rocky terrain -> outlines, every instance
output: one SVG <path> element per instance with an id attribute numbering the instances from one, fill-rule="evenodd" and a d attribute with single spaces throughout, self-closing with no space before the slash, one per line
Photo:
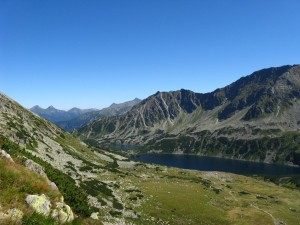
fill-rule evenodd
<path id="1" fill-rule="evenodd" d="M 299 201 L 300 197 L 299 191 L 292 186 L 282 187 L 257 177 L 252 178 L 237 175 L 217 172 L 205 172 L 184 170 L 136 162 L 118 154 L 88 146 L 75 137 L 48 121 L 32 113 L 5 95 L 0 94 L 0 149 L 2 149 L 0 159 L 0 224 L 55 224 L 70 221 L 70 224 L 187 224 L 281 224 L 295 224 L 299 222 L 300 205 Z"/>
<path id="2" fill-rule="evenodd" d="M 133 107 L 130 111 L 123 115 L 95 120 L 89 124 L 78 129 L 77 134 L 83 139 L 96 146 L 106 146 L 112 143 L 141 146 L 140 151 L 150 152 L 186 153 L 243 159 L 271 163 L 280 163 L 292 165 L 300 165 L 300 152 L 299 148 L 300 138 L 298 131 L 300 127 L 300 65 L 293 65 L 264 69 L 242 78 L 227 86 L 205 94 L 195 93 L 188 90 L 182 90 L 170 92 L 158 92 Z"/>

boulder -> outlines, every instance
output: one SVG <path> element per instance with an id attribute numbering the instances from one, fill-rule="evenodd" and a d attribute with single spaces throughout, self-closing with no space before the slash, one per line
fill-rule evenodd
<path id="1" fill-rule="evenodd" d="M 74 219 L 74 215 L 71 208 L 66 204 L 64 202 L 63 196 L 60 201 L 61 202 L 57 202 L 56 205 L 55 209 L 52 211 L 51 215 L 52 217 L 57 219 L 60 223 L 64 223 L 73 221 Z"/>
<path id="2" fill-rule="evenodd" d="M 95 212 L 91 214 L 90 218 L 91 218 L 95 220 L 99 220 L 98 213 L 99 215 L 99 212 Z"/>
<path id="3" fill-rule="evenodd" d="M 50 185 L 51 189 L 54 190 L 59 191 L 59 190 L 56 184 L 53 182 L 49 180 L 47 180 L 49 185 Z"/>
<path id="4" fill-rule="evenodd" d="M 37 213 L 42 214 L 46 216 L 48 216 L 50 213 L 51 207 L 51 203 L 47 196 L 43 194 L 41 195 L 29 195 L 26 197 L 26 201 L 28 205 L 32 207 Z"/>
<path id="5" fill-rule="evenodd" d="M 22 219 L 24 214 L 22 211 L 16 208 L 12 208 L 14 209 L 10 209 L 5 212 L 6 213 L 0 212 L 0 220 L 1 220 L 5 219 L 3 220 L 9 219 L 16 222 L 17 223 L 21 222 Z"/>
<path id="6" fill-rule="evenodd" d="M 4 150 L 0 150 L 0 156 L 1 156 L 7 159 L 8 161 L 13 162 L 14 162 L 10 155 L 11 154 L 9 154 L 5 151 Z"/>

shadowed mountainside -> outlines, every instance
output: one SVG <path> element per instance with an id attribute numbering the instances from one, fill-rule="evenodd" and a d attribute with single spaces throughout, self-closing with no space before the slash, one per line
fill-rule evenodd
<path id="1" fill-rule="evenodd" d="M 82 138 L 95 145 L 104 146 L 108 143 L 118 143 L 144 146 L 143 151 L 186 153 L 227 157 L 272 163 L 280 163 L 300 165 L 300 152 L 298 146 L 300 142 L 298 130 L 300 126 L 300 65 L 273 67 L 255 72 L 248 76 L 244 77 L 225 87 L 206 94 L 195 93 L 188 90 L 182 90 L 170 92 L 158 92 L 133 107 L 129 112 L 124 115 L 96 120 L 78 130 L 78 135 Z"/>

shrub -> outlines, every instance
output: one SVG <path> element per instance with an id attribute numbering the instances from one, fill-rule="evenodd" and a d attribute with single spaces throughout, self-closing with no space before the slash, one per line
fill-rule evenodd
<path id="1" fill-rule="evenodd" d="M 35 156 L 21 148 L 16 144 L 12 142 L 8 139 L 0 135 L 0 148 L 4 149 L 11 155 L 15 157 L 20 157 L 24 156 L 30 159 L 39 164 L 45 168 L 45 172 L 50 180 L 54 182 L 58 187 L 60 191 L 63 195 L 66 203 L 71 206 L 74 211 L 75 212 L 83 216 L 90 216 L 91 210 L 88 204 L 87 194 L 79 187 L 78 187 L 73 179 L 69 176 L 58 170 L 54 168 L 48 163 Z"/>

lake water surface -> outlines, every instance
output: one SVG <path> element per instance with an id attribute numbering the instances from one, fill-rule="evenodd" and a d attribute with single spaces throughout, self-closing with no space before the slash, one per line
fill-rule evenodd
<path id="1" fill-rule="evenodd" d="M 247 174 L 256 174 L 279 175 L 285 175 L 300 174 L 300 167 L 292 167 L 280 165 L 269 164 L 236 160 L 220 158 L 203 156 L 189 155 L 161 154 L 142 154 L 133 156 L 134 159 L 144 162 L 149 163 L 153 163 L 167 166 L 204 171 L 220 171 L 246 175 Z"/>

